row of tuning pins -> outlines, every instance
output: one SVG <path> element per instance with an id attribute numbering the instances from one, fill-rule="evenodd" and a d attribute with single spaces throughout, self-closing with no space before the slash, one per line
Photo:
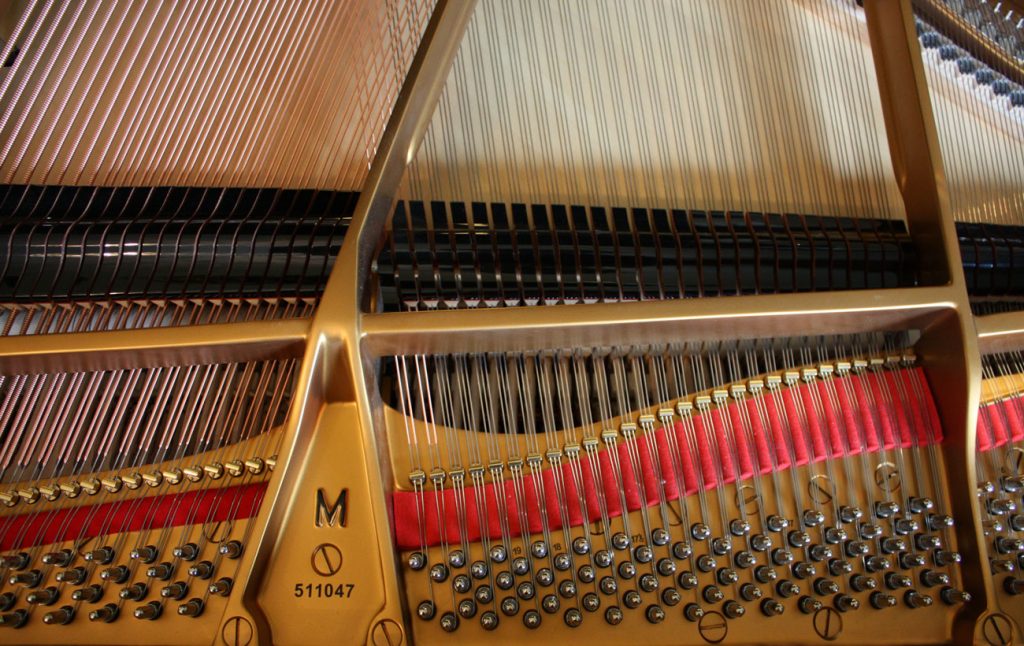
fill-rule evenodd
<path id="1" fill-rule="evenodd" d="M 27 625 L 35 608 L 49 608 L 41 618 L 44 625 L 67 625 L 77 619 L 81 605 L 92 606 L 85 615 L 90 622 L 111 623 L 121 618 L 124 604 L 137 603 L 129 614 L 136 619 L 153 621 L 163 616 L 166 605 L 178 602 L 175 615 L 195 618 L 203 614 L 210 596 L 227 597 L 231 592 L 234 580 L 229 576 L 217 576 L 217 571 L 223 560 L 237 560 L 243 553 L 242 541 L 232 539 L 221 541 L 211 558 L 201 559 L 203 547 L 193 541 L 171 548 L 171 560 L 161 560 L 161 549 L 154 545 L 139 546 L 128 551 L 127 563 L 118 563 L 118 548 L 112 545 L 104 545 L 79 553 L 70 547 L 39 554 L 40 547 L 0 557 L 0 571 L 6 574 L 3 582 L 17 589 L 0 592 L 0 626 L 19 628 Z M 26 608 L 17 608 L 22 592 Z M 41 567 L 31 567 L 38 556 Z M 119 586 L 113 599 L 109 593 Z M 46 586 L 52 573 L 54 582 Z M 188 598 L 190 592 L 200 595 Z M 58 606 L 62 600 L 71 602 Z"/>
<path id="2" fill-rule="evenodd" d="M 622 531 L 593 531 L 558 542 L 547 527 L 540 540 L 504 538 L 493 546 L 482 545 L 480 557 L 472 559 L 473 546 L 463 539 L 461 549 L 428 550 L 425 546 L 407 557 L 410 570 L 426 570 L 431 587 L 450 585 L 454 610 L 440 613 L 440 628 L 454 632 L 462 621 L 477 617 L 486 630 L 497 628 L 500 616 L 519 616 L 528 628 L 540 627 L 544 615 L 562 612 L 565 625 L 579 627 L 586 615 L 604 609 L 604 620 L 613 626 L 623 622 L 626 610 L 642 609 L 648 623 L 661 623 L 679 605 L 684 618 L 697 623 L 712 609 L 728 619 L 739 619 L 753 607 L 766 617 L 782 616 L 791 600 L 802 613 L 814 614 L 828 605 L 843 613 L 860 609 L 864 592 L 870 608 L 883 609 L 903 605 L 912 609 L 929 607 L 938 599 L 951 606 L 969 601 L 969 595 L 954 585 L 960 554 L 946 548 L 954 520 L 935 507 L 942 494 L 939 484 L 929 496 L 917 454 L 909 467 L 899 455 L 899 476 L 908 494 L 869 495 L 823 504 L 812 497 L 808 506 L 801 495 L 787 511 L 782 503 L 779 476 L 749 479 L 699 493 L 700 511 L 707 522 L 657 523 L 658 509 L 641 509 L 643 532 L 635 533 L 637 519 L 612 520 Z M 742 489 L 760 491 L 775 488 L 776 513 L 746 513 L 737 503 Z M 832 459 L 827 468 L 813 465 L 794 479 L 794 490 L 810 487 L 822 469 L 834 478 Z M 416 612 L 423 621 L 437 619 L 438 607 L 431 591 L 431 598 L 420 602 Z M 435 470 L 429 478 L 421 471 L 417 491 L 428 491 L 428 479 L 439 493 L 447 476 Z M 717 499 L 721 522 L 711 522 L 706 499 Z M 767 396 L 761 384 L 758 390 L 731 390 L 733 397 Z M 690 512 L 682 506 L 673 516 L 686 519 Z M 809 381 L 822 376 L 812 370 L 802 373 Z M 893 368 L 906 362 L 898 359 L 884 363 Z M 672 418 L 662 418 L 663 426 L 672 427 Z M 571 456 L 572 447 L 565 446 L 562 454 Z M 860 482 L 861 490 L 875 483 Z M 605 448 L 615 449 L 614 439 Z M 762 492 L 763 502 L 772 497 Z"/>

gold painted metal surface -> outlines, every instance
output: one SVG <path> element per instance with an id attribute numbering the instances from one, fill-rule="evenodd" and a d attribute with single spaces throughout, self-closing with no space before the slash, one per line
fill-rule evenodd
<path id="1" fill-rule="evenodd" d="M 527 309 L 388 313 L 367 312 L 370 264 L 406 167 L 424 133 L 474 4 L 464 0 L 440 1 L 376 155 L 343 250 L 314 319 L 181 328 L 0 339 L 0 373 L 7 375 L 76 370 L 110 370 L 304 355 L 286 425 L 279 430 L 283 443 L 260 511 L 253 519 L 231 597 L 214 599 L 199 620 L 155 623 L 123 620 L 112 627 L 84 622 L 0 635 L 0 639 L 30 643 L 209 643 L 234 645 L 262 643 L 362 643 L 385 644 L 502 641 L 510 644 L 573 638 L 589 642 L 703 643 L 698 633 L 678 618 L 660 626 L 649 625 L 638 615 L 614 630 L 594 620 L 572 634 L 560 624 L 537 634 L 516 625 L 491 635 L 473 624 L 453 637 L 415 619 L 410 604 L 421 592 L 422 578 L 405 576 L 392 536 L 389 496 L 401 474 L 394 468 L 396 445 L 386 434 L 398 414 L 380 401 L 376 380 L 380 357 L 400 353 L 480 352 L 920 329 L 924 335 L 915 349 L 938 400 L 946 438 L 939 463 L 957 519 L 957 542 L 967 557 L 960 568 L 973 603 L 956 609 L 937 604 L 912 616 L 905 611 L 846 615 L 838 643 L 966 642 L 986 639 L 984 618 L 1000 609 L 991 576 L 968 549 L 985 540 L 973 487 L 976 420 L 981 392 L 981 354 L 1024 346 L 1024 322 L 1018 314 L 988 317 L 972 322 L 921 63 L 915 46 L 910 1 L 865 0 L 892 160 L 910 226 L 925 270 L 923 287 L 870 292 L 742 297 L 673 302 L 540 307 Z M 767 630 L 752 613 L 730 631 L 728 643 L 820 642 L 811 617 L 790 613 Z M 320 494 L 328 508 L 344 494 L 345 518 L 321 514 Z M 908 637 L 910 620 L 921 629 Z"/>

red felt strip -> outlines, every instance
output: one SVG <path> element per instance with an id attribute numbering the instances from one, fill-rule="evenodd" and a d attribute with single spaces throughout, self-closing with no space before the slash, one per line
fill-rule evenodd
<path id="1" fill-rule="evenodd" d="M 1016 442 L 1024 439 L 1024 418 L 1022 418 L 1021 401 L 1018 397 L 1007 401 L 1007 405 L 1004 409 L 1006 413 L 1008 423 L 1011 433 L 1011 439 Z"/>
<path id="2" fill-rule="evenodd" d="M 756 453 L 759 466 L 758 473 L 763 475 L 772 471 L 772 452 L 769 443 L 769 436 L 762 422 L 761 415 L 757 407 L 757 403 L 752 397 L 745 401 L 747 412 L 747 417 L 749 420 L 756 449 Z"/>
<path id="3" fill-rule="evenodd" d="M 0 550 L 22 549 L 35 545 L 43 545 L 112 534 L 130 532 L 161 527 L 174 527 L 190 523 L 247 518 L 258 508 L 266 487 L 266 482 L 252 484 L 105 503 L 91 505 L 87 504 L 40 513 L 33 512 L 0 519 L 3 534 L 0 538 Z M 158 519 L 148 524 L 147 519 Z"/>
<path id="4" fill-rule="evenodd" d="M 781 393 L 786 415 L 785 427 L 792 439 L 793 451 L 796 465 L 800 466 L 805 465 L 809 462 L 810 456 L 806 434 L 806 422 L 805 417 L 799 409 L 793 394 L 793 388 L 788 388 Z"/>
<path id="5" fill-rule="evenodd" d="M 815 460 L 821 459 L 828 455 L 825 444 L 825 438 L 821 426 L 817 408 L 814 401 L 811 389 L 802 384 L 798 389 L 800 397 L 802 402 L 808 429 L 808 435 L 811 440 L 813 451 L 813 456 Z"/>
<path id="6" fill-rule="evenodd" d="M 747 433 L 743 430 L 751 425 L 743 419 L 740 407 L 736 405 L 728 405 L 728 415 L 735 440 L 736 448 L 740 470 L 741 479 L 747 479 L 751 477 L 755 471 L 753 459 L 751 452 L 747 435 Z"/>
<path id="7" fill-rule="evenodd" d="M 824 460 L 826 436 L 836 458 L 862 450 L 857 425 L 864 425 L 868 446 L 881 447 L 876 424 L 866 405 L 856 407 L 861 413 L 854 413 L 845 386 L 836 381 L 835 393 L 843 414 L 836 412 L 831 396 L 819 389 L 823 418 L 819 420 L 811 393 L 799 392 L 810 387 L 804 384 L 783 391 L 781 400 L 787 416 L 784 421 L 774 396 L 768 395 L 759 400 L 768 422 L 768 429 L 763 426 L 757 401 L 745 401 L 747 416 L 738 409 L 738 401 L 717 409 L 707 416 L 695 415 L 687 422 L 694 433 L 705 489 L 719 485 L 715 462 L 721 463 L 725 482 L 734 481 L 737 463 L 742 474 L 751 473 L 759 462 L 759 472 L 766 473 L 771 467 L 769 442 L 774 448 L 780 468 L 788 468 L 794 461 L 786 445 L 785 434 L 792 432 L 796 464 L 805 464 L 810 457 L 805 447 L 813 432 L 804 433 L 800 404 L 807 413 L 807 426 L 816 426 L 820 446 L 815 449 L 814 461 Z M 598 479 L 587 455 L 580 456 L 583 492 L 577 490 L 569 462 L 561 464 L 561 473 L 544 473 L 544 498 L 548 513 L 548 529 L 555 530 L 562 528 L 561 505 L 571 526 L 600 519 L 599 494 L 604 493 L 609 517 L 622 515 L 621 494 L 629 511 L 658 504 L 660 486 L 669 502 L 678 498 L 680 490 L 690 495 L 698 490 L 698 476 L 684 422 L 677 422 L 672 429 L 659 429 L 652 434 L 657 447 L 657 458 L 652 453 L 648 437 L 634 440 L 645 496 L 641 492 L 627 442 L 618 443 L 615 454 L 621 471 L 621 481 L 615 474 L 612 455 L 606 450 L 598 451 Z M 857 401 L 866 402 L 868 388 L 873 394 L 879 426 L 887 425 L 892 443 L 898 438 L 928 438 L 928 434 L 913 427 L 928 425 L 937 442 L 942 436 L 938 415 L 922 372 L 915 370 L 899 378 L 917 380 L 923 401 L 908 395 L 909 401 L 897 396 L 890 403 L 880 396 L 883 384 L 876 375 L 846 377 Z M 404 549 L 416 548 L 420 543 L 414 492 L 399 492 L 393 495 L 397 544 Z M 495 493 L 500 491 L 508 504 L 510 534 L 519 536 L 518 505 L 511 480 L 485 486 L 489 518 L 485 524 L 491 538 L 500 538 Z M 439 544 L 442 534 L 437 525 L 437 506 L 442 503 L 447 510 L 455 510 L 455 491 L 424 492 L 426 534 L 429 545 Z M 543 530 L 534 479 L 528 475 L 522 479 L 529 531 L 534 534 Z M 473 487 L 466 487 L 467 539 L 473 541 L 480 537 L 480 524 L 476 517 L 476 493 Z M 458 520 L 453 512 L 445 514 L 443 535 L 450 543 L 461 539 Z M 725 438 L 726 418 L 731 422 L 738 460 L 732 461 Z M 677 466 L 672 462 L 668 442 L 677 441 L 683 482 L 676 482 Z M 562 477 L 568 499 L 560 502 L 554 482 Z M 748 419 L 754 446 L 747 437 L 741 445 L 739 438 Z M 721 454 L 712 451 L 707 433 L 714 432 Z M 653 460 L 658 459 L 663 482 L 658 482 Z M 580 492 L 585 497 L 587 518 L 578 501 Z M 909 407 L 923 407 L 923 412 L 905 410 Z M 906 380 L 908 394 L 914 392 Z M 842 441 L 845 433 L 850 448 Z"/>

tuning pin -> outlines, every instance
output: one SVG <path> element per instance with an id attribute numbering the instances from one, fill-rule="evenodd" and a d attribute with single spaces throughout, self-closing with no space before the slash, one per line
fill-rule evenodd
<path id="1" fill-rule="evenodd" d="M 504 545 L 499 544 L 491 547 L 489 554 L 491 560 L 496 563 L 503 563 L 507 558 L 508 552 Z"/>
<path id="2" fill-rule="evenodd" d="M 97 584 L 93 584 L 86 587 L 72 591 L 71 598 L 75 601 L 87 603 L 94 603 L 100 600 L 103 594 L 103 587 Z"/>
<path id="3" fill-rule="evenodd" d="M 163 606 L 161 602 L 157 601 L 151 601 L 149 603 L 139 606 L 133 611 L 133 615 L 136 619 L 145 620 L 155 620 L 162 614 Z"/>
<path id="4" fill-rule="evenodd" d="M 472 582 L 469 576 L 465 574 L 460 574 L 453 578 L 452 586 L 455 591 L 460 594 L 464 594 L 468 592 L 472 589 Z"/>
<path id="5" fill-rule="evenodd" d="M 778 575 L 777 571 L 769 566 L 762 565 L 756 567 L 754 571 L 755 580 L 763 584 L 772 582 L 777 579 Z"/>
<path id="6" fill-rule="evenodd" d="M 924 497 L 911 497 L 908 502 L 908 508 L 913 513 L 919 514 L 934 508 L 934 503 L 930 498 Z"/>
<path id="7" fill-rule="evenodd" d="M 636 565 L 630 561 L 624 561 L 619 564 L 618 571 L 619 576 L 627 580 L 631 579 L 637 574 Z"/>
<path id="8" fill-rule="evenodd" d="M 848 540 L 849 536 L 848 532 L 844 529 L 840 527 L 830 527 L 825 529 L 824 536 L 826 543 L 833 545 L 838 545 Z"/>
<path id="9" fill-rule="evenodd" d="M 86 552 L 83 557 L 87 562 L 91 562 L 100 565 L 108 565 L 113 561 L 115 554 L 114 549 L 109 546 L 104 546 Z"/>
<path id="10" fill-rule="evenodd" d="M 1010 595 L 1017 595 L 1024 594 L 1024 579 L 1008 577 L 1004 581 L 1003 587 Z"/>
<path id="11" fill-rule="evenodd" d="M 802 596 L 798 602 L 798 606 L 801 611 L 806 614 L 814 614 L 824 606 L 820 601 L 809 596 Z"/>
<path id="12" fill-rule="evenodd" d="M 813 585 L 816 594 L 823 596 L 828 596 L 839 592 L 839 586 L 835 581 L 825 578 L 818 578 Z"/>
<path id="13" fill-rule="evenodd" d="M 480 619 L 481 627 L 487 631 L 492 631 L 498 627 L 499 621 L 497 614 L 492 611 L 487 611 L 482 614 Z M 565 619 L 566 624 L 572 627 L 578 627 L 582 622 L 582 614 L 576 608 L 571 608 L 566 612 Z"/>
<path id="14" fill-rule="evenodd" d="M 666 577 L 672 577 L 675 573 L 677 569 L 676 562 L 669 558 L 661 558 L 655 567 L 660 575 Z"/>
<path id="15" fill-rule="evenodd" d="M 914 609 L 922 608 L 932 605 L 933 600 L 930 596 L 921 594 L 913 590 L 908 590 L 904 596 L 904 600 L 907 606 Z"/>
<path id="16" fill-rule="evenodd" d="M 887 570 L 891 567 L 891 562 L 886 557 L 875 555 L 869 557 L 864 560 L 865 568 L 870 574 Z"/>
<path id="17" fill-rule="evenodd" d="M 990 481 L 985 481 L 978 484 L 977 491 L 977 495 L 980 496 L 989 495 L 994 493 L 996 489 L 996 484 Z"/>
<path id="18" fill-rule="evenodd" d="M 652 624 L 658 624 L 665 620 L 666 615 L 664 609 L 657 605 L 649 605 L 645 613 L 645 616 L 648 622 Z"/>
<path id="19" fill-rule="evenodd" d="M 784 605 L 772 598 L 766 598 L 761 602 L 760 607 L 764 615 L 771 617 L 782 615 L 785 609 Z"/>
<path id="20" fill-rule="evenodd" d="M 794 576 L 799 579 L 806 579 L 815 576 L 817 572 L 817 569 L 814 564 L 806 561 L 802 561 L 794 564 L 791 568 Z"/>
<path id="21" fill-rule="evenodd" d="M 548 587 L 552 585 L 555 579 L 555 575 L 551 569 L 546 567 L 540 569 L 536 572 L 535 579 L 538 584 L 543 587 Z M 459 576 L 465 576 L 464 574 Z"/>
<path id="22" fill-rule="evenodd" d="M 109 623 L 115 620 L 119 614 L 119 608 L 117 604 L 110 603 L 89 612 L 88 618 L 91 622 L 100 622 Z"/>
<path id="23" fill-rule="evenodd" d="M 460 550 L 454 550 L 449 553 L 448 559 L 450 567 L 457 569 L 463 567 L 466 562 L 465 554 Z M 539 559 L 547 555 L 547 549 L 546 544 L 541 541 L 536 541 L 533 546 L 534 556 Z M 536 556 L 539 552 L 542 556 Z"/>
<path id="24" fill-rule="evenodd" d="M 799 585 L 789 580 L 781 580 L 776 586 L 777 593 L 783 598 L 787 598 L 799 595 L 801 591 Z"/>
<path id="25" fill-rule="evenodd" d="M 70 585 L 78 585 L 85 581 L 87 574 L 87 570 L 83 567 L 79 566 L 74 568 L 65 570 L 58 572 L 55 576 L 56 581 Z"/>
<path id="26" fill-rule="evenodd" d="M 22 585 L 28 588 L 33 588 L 38 586 L 42 579 L 41 571 L 34 569 L 11 575 L 8 580 L 10 585 Z"/>
<path id="27" fill-rule="evenodd" d="M 940 567 L 945 567 L 956 564 L 961 563 L 961 556 L 959 553 L 952 551 L 940 550 L 935 552 L 933 557 L 936 565 Z"/>
<path id="28" fill-rule="evenodd" d="M 734 600 L 730 600 L 723 603 L 722 613 L 729 619 L 737 619 L 745 615 L 746 610 L 741 604 Z"/>
<path id="29" fill-rule="evenodd" d="M 699 582 L 697 577 L 692 571 L 682 571 L 677 578 L 677 582 L 680 587 L 685 590 L 691 590 L 696 588 Z"/>
<path id="30" fill-rule="evenodd" d="M 436 610 L 435 605 L 430 601 L 422 601 L 417 608 L 417 616 L 424 621 L 429 621 L 435 616 Z"/>
<path id="31" fill-rule="evenodd" d="M 918 534 L 915 539 L 915 543 L 919 551 L 928 551 L 938 549 L 941 547 L 941 541 L 939 537 L 935 535 L 925 534 Z"/>
<path id="32" fill-rule="evenodd" d="M 775 565 L 782 566 L 788 565 L 794 561 L 794 554 L 790 551 L 782 548 L 778 548 L 772 551 L 772 561 Z"/>
<path id="33" fill-rule="evenodd" d="M 1024 514 L 1013 514 L 1008 520 L 1010 526 L 1013 531 L 1020 532 L 1024 532 Z"/>
<path id="34" fill-rule="evenodd" d="M 720 585 L 727 586 L 734 584 L 739 580 L 739 575 L 736 570 L 729 568 L 720 568 L 716 574 L 716 579 Z"/>
<path id="35" fill-rule="evenodd" d="M 614 626 L 620 624 L 624 618 L 624 614 L 621 609 L 615 606 L 610 606 L 605 613 L 605 619 L 608 624 Z M 524 620 L 525 622 L 525 615 Z"/>
<path id="36" fill-rule="evenodd" d="M 9 613 L 0 614 L 0 627 L 20 628 L 26 624 L 30 615 L 25 609 L 19 609 Z"/>
<path id="37" fill-rule="evenodd" d="M 214 565 L 209 561 L 204 560 L 189 567 L 187 571 L 189 576 L 197 578 L 202 580 L 206 580 L 210 578 L 214 572 Z"/>
<path id="38" fill-rule="evenodd" d="M 15 605 L 17 598 L 15 594 L 11 592 L 6 592 L 0 595 L 0 612 L 5 612 L 11 609 Z"/>
<path id="39" fill-rule="evenodd" d="M 908 576 L 893 572 L 885 575 L 884 580 L 886 584 L 890 589 L 909 588 L 913 585 L 913 581 Z"/>
<path id="40" fill-rule="evenodd" d="M 702 597 L 704 601 L 710 604 L 715 604 L 722 601 L 724 598 L 723 592 L 716 585 L 706 585 L 702 592 Z"/>
<path id="41" fill-rule="evenodd" d="M 993 498 L 988 500 L 986 504 L 989 514 L 997 516 L 1002 516 L 1010 514 L 1017 510 L 1017 505 L 1012 500 L 1006 499 L 997 499 Z"/>
<path id="42" fill-rule="evenodd" d="M 178 606 L 177 614 L 181 616 L 192 617 L 197 617 L 201 615 L 205 607 L 203 600 L 198 598 L 194 598 Z"/>
<path id="43" fill-rule="evenodd" d="M 870 550 L 870 548 L 866 542 L 858 540 L 852 540 L 845 545 L 846 555 L 851 558 L 857 558 L 866 555 Z"/>
<path id="44" fill-rule="evenodd" d="M 930 531 L 941 531 L 954 526 L 954 520 L 951 516 L 943 514 L 930 514 L 927 516 L 926 525 Z"/>
<path id="45" fill-rule="evenodd" d="M 712 572 L 717 566 L 717 562 L 711 555 L 705 554 L 697 558 L 696 564 L 698 569 L 703 572 Z"/>
<path id="46" fill-rule="evenodd" d="M 751 583 L 745 583 L 740 588 L 739 593 L 742 599 L 748 602 L 756 601 L 762 598 L 762 592 L 760 588 Z"/>
<path id="47" fill-rule="evenodd" d="M 155 562 L 159 555 L 159 551 L 157 547 L 151 545 L 133 548 L 130 553 L 130 559 L 137 560 L 145 564 L 149 564 Z"/>
<path id="48" fill-rule="evenodd" d="M 901 568 L 906 569 L 914 569 L 925 565 L 926 559 L 924 555 L 919 553 L 905 552 L 899 555 L 899 563 Z"/>
<path id="49" fill-rule="evenodd" d="M 895 501 L 880 501 L 875 503 L 874 512 L 876 517 L 881 518 L 889 518 L 900 513 L 900 507 Z"/>
<path id="50" fill-rule="evenodd" d="M 100 572 L 100 578 L 104 581 L 115 584 L 121 584 L 128 580 L 131 571 L 125 565 L 117 565 L 119 566 L 110 567 L 105 569 Z"/>
<path id="51" fill-rule="evenodd" d="M 997 551 L 1002 554 L 1006 554 L 1015 553 L 1024 550 L 1024 540 L 1010 537 L 1001 536 L 995 538 L 994 545 Z"/>
<path id="52" fill-rule="evenodd" d="M 1007 559 L 990 559 L 990 567 L 992 572 L 996 574 L 1016 572 L 1016 564 L 1013 560 Z"/>
<path id="53" fill-rule="evenodd" d="M 236 540 L 232 540 L 222 544 L 219 548 L 219 553 L 229 559 L 236 559 L 241 556 L 243 549 L 242 543 Z"/>
<path id="54" fill-rule="evenodd" d="M 695 540 L 704 541 L 711 537 L 711 531 L 709 527 L 702 523 L 694 523 L 691 528 L 691 535 Z M 614 536 L 613 541 L 614 543 Z"/>
<path id="55" fill-rule="evenodd" d="M 858 592 L 862 592 L 866 590 L 874 590 L 877 586 L 877 580 L 873 578 L 860 574 L 856 574 L 850 578 L 850 584 L 854 591 Z"/>
<path id="56" fill-rule="evenodd" d="M 648 573 L 641 576 L 639 580 L 639 586 L 642 591 L 649 593 L 653 592 L 659 588 L 659 580 L 654 574 Z"/>
<path id="57" fill-rule="evenodd" d="M 167 561 L 150 567 L 147 569 L 146 573 L 148 577 L 162 581 L 165 581 L 169 579 L 173 573 L 173 565 Z"/>
<path id="58" fill-rule="evenodd" d="M 798 530 L 793 530 L 788 533 L 787 539 L 792 548 L 801 549 L 809 544 L 811 540 L 811 538 L 808 533 Z"/>
<path id="59" fill-rule="evenodd" d="M 971 596 L 969 593 L 950 587 L 946 587 L 940 593 L 940 597 L 947 605 L 955 605 L 967 603 L 971 600 Z"/>
<path id="60" fill-rule="evenodd" d="M 69 548 L 57 551 L 48 553 L 43 555 L 41 559 L 44 564 L 59 567 L 67 567 L 71 562 L 75 554 Z"/>
<path id="61" fill-rule="evenodd" d="M 24 570 L 29 566 L 31 559 L 29 554 L 24 552 L 20 552 L 12 555 L 6 555 L 0 558 L 0 568 L 5 568 L 16 571 Z"/>
<path id="62" fill-rule="evenodd" d="M 920 580 L 923 585 L 927 587 L 945 586 L 949 584 L 950 578 L 948 573 L 927 569 L 920 573 Z"/>
<path id="63" fill-rule="evenodd" d="M 884 537 L 880 542 L 880 545 L 883 552 L 887 554 L 895 554 L 901 552 L 906 551 L 907 547 L 907 541 L 902 537 L 896 536 Z"/>
<path id="64" fill-rule="evenodd" d="M 702 608 L 697 603 L 689 603 L 684 608 L 683 612 L 684 616 L 687 620 L 695 623 L 699 621 L 705 614 Z"/>
<path id="65" fill-rule="evenodd" d="M 142 601 L 148 593 L 148 585 L 143 582 L 137 582 L 122 589 L 119 593 L 120 598 L 126 601 Z"/>
<path id="66" fill-rule="evenodd" d="M 224 577 L 209 585 L 208 592 L 211 594 L 222 596 L 227 596 L 230 594 L 232 587 L 232 578 Z"/>
<path id="67" fill-rule="evenodd" d="M 59 589 L 53 586 L 50 586 L 43 589 L 31 591 L 26 597 L 26 602 L 33 605 L 40 605 L 47 606 L 51 605 L 57 601 L 59 597 Z"/>
<path id="68" fill-rule="evenodd" d="M 1003 491 L 1007 493 L 1014 494 L 1021 492 L 1024 487 L 1024 476 L 1016 475 L 1007 475 L 1000 478 L 1000 486 Z"/>
<path id="69" fill-rule="evenodd" d="M 883 609 L 896 606 L 898 602 L 896 598 L 889 594 L 877 591 L 870 594 L 869 601 L 872 606 L 877 609 Z"/>
<path id="70" fill-rule="evenodd" d="M 476 602 L 472 599 L 464 599 L 459 602 L 457 609 L 459 616 L 465 619 L 473 618 L 477 612 L 477 607 Z M 550 613 L 558 610 L 558 603 L 557 598 L 552 595 L 548 595 L 545 599 L 545 610 Z M 548 600 L 548 596 L 555 599 L 553 604 Z M 553 607 L 553 609 L 548 608 Z"/>
<path id="71" fill-rule="evenodd" d="M 898 534 L 906 536 L 920 530 L 920 524 L 917 520 L 910 518 L 901 518 L 895 520 L 893 524 L 894 531 Z"/>
<path id="72" fill-rule="evenodd" d="M 197 544 L 191 542 L 176 547 L 172 549 L 172 555 L 176 558 L 186 561 L 194 561 L 199 555 L 199 548 Z"/>
<path id="73" fill-rule="evenodd" d="M 756 564 L 756 559 L 752 553 L 745 550 L 740 550 L 734 556 L 734 562 L 738 568 L 745 569 L 752 567 Z"/>
<path id="74" fill-rule="evenodd" d="M 722 556 L 728 554 L 732 549 L 732 540 L 728 537 L 715 537 L 711 543 L 712 551 L 715 555 Z"/>
<path id="75" fill-rule="evenodd" d="M 751 529 L 749 522 L 741 519 L 734 519 L 730 521 L 729 528 L 731 533 L 735 536 L 740 537 L 745 536 L 750 533 Z"/>
<path id="76" fill-rule="evenodd" d="M 57 610 L 46 613 L 43 618 L 44 624 L 51 625 L 65 625 L 69 623 L 73 620 L 75 613 L 74 606 L 66 605 Z"/>
<path id="77" fill-rule="evenodd" d="M 851 524 L 860 520 L 863 516 L 863 512 L 859 507 L 846 506 L 842 506 L 839 511 L 840 520 L 844 523 Z"/>
<path id="78" fill-rule="evenodd" d="M 631 542 L 628 536 L 622 532 L 618 532 L 612 536 L 612 544 L 615 549 L 621 551 L 628 549 L 630 546 Z"/>
<path id="79" fill-rule="evenodd" d="M 802 515 L 802 519 L 805 526 L 812 527 L 816 527 L 824 523 L 825 517 L 820 511 L 814 510 L 805 510 Z"/>
<path id="80" fill-rule="evenodd" d="M 830 560 L 828 565 L 829 571 L 832 576 L 840 576 L 851 573 L 853 569 L 851 563 L 842 559 L 835 558 Z"/>
<path id="81" fill-rule="evenodd" d="M 833 600 L 833 604 L 836 609 L 841 612 L 846 612 L 856 610 L 860 607 L 860 603 L 858 599 L 846 594 L 837 594 Z"/>
<path id="82" fill-rule="evenodd" d="M 759 552 L 764 552 L 770 549 L 773 544 L 772 538 L 764 534 L 754 534 L 749 541 L 749 545 L 752 550 Z"/>
<path id="83" fill-rule="evenodd" d="M 682 596 L 678 590 L 672 587 L 670 587 L 663 590 L 660 596 L 662 601 L 666 606 L 673 607 L 677 605 L 681 602 Z"/>
<path id="84" fill-rule="evenodd" d="M 859 536 L 866 541 L 874 540 L 875 539 L 882 534 L 882 528 L 880 525 L 872 523 L 861 523 L 858 529 Z"/>

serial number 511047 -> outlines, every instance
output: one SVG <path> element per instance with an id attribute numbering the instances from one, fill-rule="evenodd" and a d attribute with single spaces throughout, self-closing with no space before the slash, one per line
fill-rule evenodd
<path id="1" fill-rule="evenodd" d="M 321 583 L 314 584 L 310 583 L 296 583 L 294 589 L 294 596 L 298 598 L 329 598 L 333 597 L 342 598 L 350 598 L 354 589 L 354 584 L 343 584 Z"/>

